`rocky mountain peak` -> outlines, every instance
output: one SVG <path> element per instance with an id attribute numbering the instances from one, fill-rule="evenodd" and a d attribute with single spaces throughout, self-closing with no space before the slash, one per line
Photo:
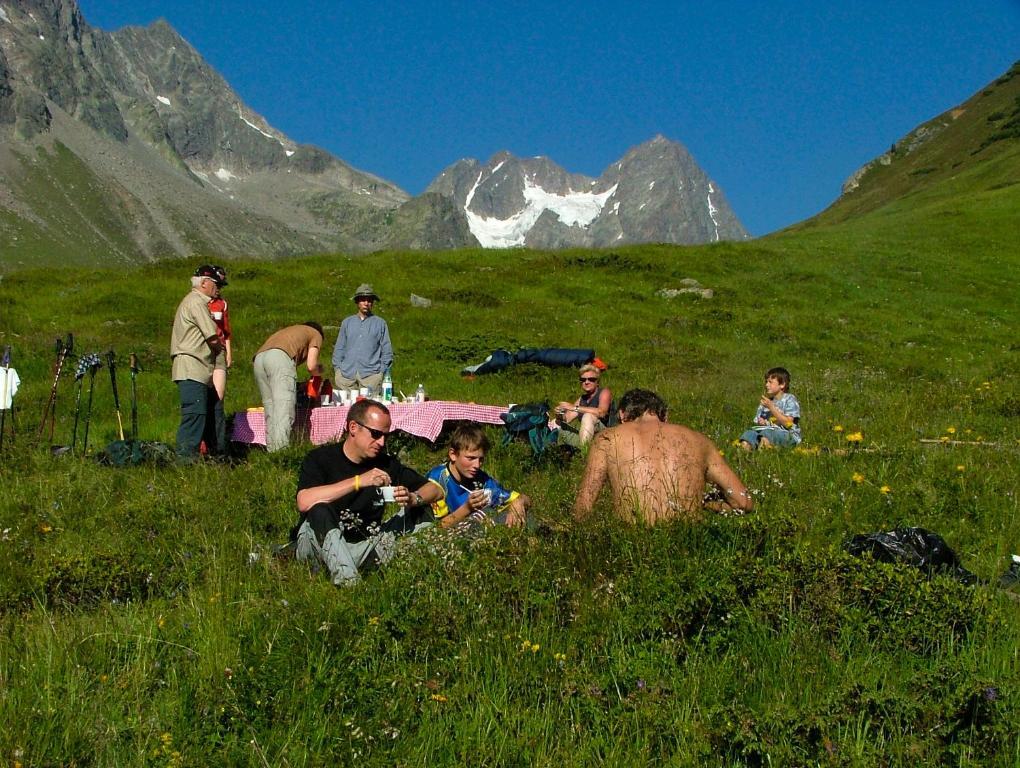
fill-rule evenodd
<path id="1" fill-rule="evenodd" d="M 719 189 L 697 165 L 684 146 L 659 135 L 629 151 L 597 179 L 569 172 L 546 157 L 518 158 L 505 151 L 497 153 L 485 164 L 465 159 L 445 169 L 427 190 L 451 197 L 465 212 L 471 232 L 485 247 L 533 246 L 537 247 L 600 246 L 636 242 L 701 243 L 724 239 L 742 239 L 748 237 Z"/>

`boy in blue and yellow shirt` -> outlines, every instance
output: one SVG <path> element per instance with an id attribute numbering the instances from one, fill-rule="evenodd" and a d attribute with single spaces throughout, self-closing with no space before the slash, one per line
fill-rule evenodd
<path id="1" fill-rule="evenodd" d="M 513 527 L 525 526 L 531 502 L 528 496 L 504 488 L 481 469 L 490 444 L 483 428 L 475 424 L 467 424 L 456 427 L 451 437 L 447 461 L 428 472 L 427 477 L 443 489 L 443 498 L 432 504 L 432 513 L 441 527 L 450 528 L 466 521 L 484 522 L 488 521 Z"/>

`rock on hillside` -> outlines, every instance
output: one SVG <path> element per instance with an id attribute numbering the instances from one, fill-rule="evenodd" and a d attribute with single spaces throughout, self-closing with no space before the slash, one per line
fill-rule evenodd
<path id="1" fill-rule="evenodd" d="M 718 187 L 701 169 L 681 144 L 659 136 L 629 151 L 597 179 L 570 173 L 545 157 L 522 159 L 505 152 L 497 153 L 484 165 L 473 159 L 462 160 L 446 168 L 427 189 L 451 199 L 465 212 L 470 230 L 484 247 L 528 246 L 550 248 L 573 246 L 606 246 L 628 243 L 661 242 L 694 244 L 725 240 L 739 240 L 749 237 Z"/>

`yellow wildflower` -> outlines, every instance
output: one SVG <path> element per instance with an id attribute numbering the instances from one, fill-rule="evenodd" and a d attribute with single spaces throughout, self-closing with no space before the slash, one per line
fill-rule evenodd
<path id="1" fill-rule="evenodd" d="M 844 431 L 844 427 L 839 424 L 837 424 L 833 426 L 833 431 L 837 433 L 840 433 Z"/>
<path id="2" fill-rule="evenodd" d="M 368 623 L 370 626 L 374 626 L 378 625 L 380 620 L 378 616 L 373 616 L 368 619 Z"/>
<path id="3" fill-rule="evenodd" d="M 47 523 L 41 523 L 39 527 L 41 532 L 45 534 L 51 532 L 53 529 L 51 525 Z"/>
<path id="4" fill-rule="evenodd" d="M 859 443 L 863 441 L 863 434 L 860 432 L 855 432 L 846 435 L 846 442 Z"/>
<path id="5" fill-rule="evenodd" d="M 950 426 L 946 428 L 946 432 L 951 435 L 956 433 L 956 429 L 954 426 Z"/>
<path id="6" fill-rule="evenodd" d="M 447 702 L 448 700 L 446 696 L 438 693 L 435 693 L 430 696 L 431 700 L 436 702 L 443 703 Z"/>
<path id="7" fill-rule="evenodd" d="M 891 493 L 891 488 L 887 485 L 882 485 L 879 490 L 881 494 L 887 494 Z"/>
<path id="8" fill-rule="evenodd" d="M 860 484 L 864 482 L 865 478 L 861 473 L 855 472 L 852 476 L 852 481 L 857 484 Z"/>
<path id="9" fill-rule="evenodd" d="M 966 469 L 965 465 L 958 465 L 957 464 L 956 469 L 958 472 L 962 472 Z"/>

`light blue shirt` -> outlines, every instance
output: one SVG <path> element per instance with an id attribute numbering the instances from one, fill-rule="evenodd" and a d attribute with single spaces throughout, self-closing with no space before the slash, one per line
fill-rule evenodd
<path id="1" fill-rule="evenodd" d="M 794 419 L 794 424 L 788 429 L 794 436 L 797 443 L 801 441 L 800 423 L 801 409 L 798 399 L 792 394 L 787 392 L 782 394 L 774 399 L 773 404 L 787 417 Z M 779 425 L 773 423 L 771 411 L 763 405 L 759 405 L 756 414 L 756 422 L 760 418 L 770 422 L 770 426 L 778 427 Z M 764 427 L 756 426 L 756 430 Z"/>
<path id="2" fill-rule="evenodd" d="M 337 340 L 332 355 L 332 363 L 335 371 L 339 371 L 344 377 L 349 379 L 381 373 L 392 365 L 393 355 L 387 324 L 383 319 L 373 314 L 363 318 L 356 314 L 345 318 L 341 324 Z"/>

